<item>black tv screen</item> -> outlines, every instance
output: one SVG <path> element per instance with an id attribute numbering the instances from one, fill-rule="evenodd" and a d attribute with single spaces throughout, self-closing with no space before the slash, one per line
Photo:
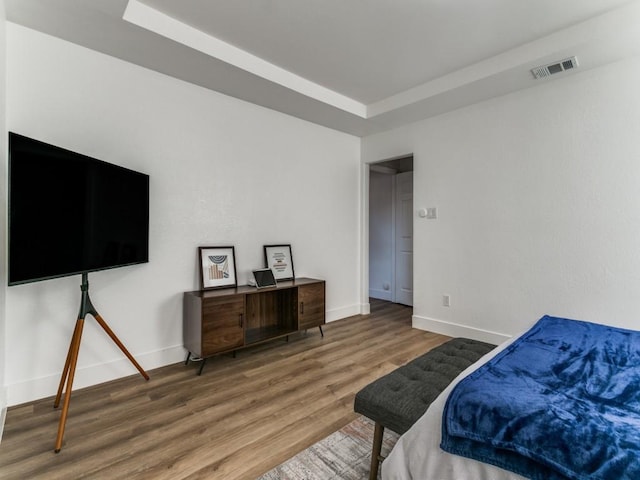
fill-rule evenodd
<path id="1" fill-rule="evenodd" d="M 9 147 L 8 284 L 13 285 L 141 263 L 148 262 L 149 198 L 149 176 L 93 158 L 14 133 L 9 133 Z"/>

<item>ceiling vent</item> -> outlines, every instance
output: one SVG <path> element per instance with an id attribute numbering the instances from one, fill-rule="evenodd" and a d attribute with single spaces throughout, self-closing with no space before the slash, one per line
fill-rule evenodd
<path id="1" fill-rule="evenodd" d="M 578 63 L 577 58 L 574 56 L 564 60 L 543 66 L 536 67 L 531 70 L 532 73 L 536 79 L 548 77 L 552 75 L 576 68 L 578 67 Z"/>

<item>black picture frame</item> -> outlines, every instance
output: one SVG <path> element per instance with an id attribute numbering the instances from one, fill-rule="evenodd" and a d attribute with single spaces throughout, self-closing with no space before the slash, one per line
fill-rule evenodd
<path id="1" fill-rule="evenodd" d="M 202 246 L 198 248 L 198 257 L 200 276 L 200 286 L 201 290 L 206 290 L 237 287 L 237 281 L 235 255 L 235 250 L 233 246 Z"/>
<path id="2" fill-rule="evenodd" d="M 291 280 L 295 280 L 295 273 L 294 269 L 291 245 L 289 244 L 280 244 L 278 245 L 264 245 L 264 251 L 265 267 L 273 269 L 272 270 L 277 281 Z"/>

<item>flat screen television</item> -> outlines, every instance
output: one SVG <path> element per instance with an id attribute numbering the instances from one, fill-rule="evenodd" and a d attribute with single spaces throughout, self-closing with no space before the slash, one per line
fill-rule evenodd
<path id="1" fill-rule="evenodd" d="M 149 202 L 149 175 L 115 165 L 11 132 L 9 136 L 8 265 L 8 285 L 14 285 L 148 262 Z"/>

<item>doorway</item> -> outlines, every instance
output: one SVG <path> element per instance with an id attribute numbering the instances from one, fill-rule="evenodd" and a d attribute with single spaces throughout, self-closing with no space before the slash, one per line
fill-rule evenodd
<path id="1" fill-rule="evenodd" d="M 369 297 L 413 306 L 413 156 L 406 156 L 369 165 Z"/>

